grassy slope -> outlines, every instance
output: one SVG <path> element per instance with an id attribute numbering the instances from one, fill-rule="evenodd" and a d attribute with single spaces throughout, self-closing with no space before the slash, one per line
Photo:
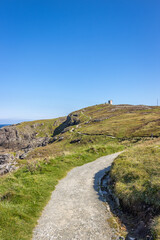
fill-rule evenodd
<path id="1" fill-rule="evenodd" d="M 160 107 L 135 106 L 129 105 L 120 105 L 114 106 L 108 105 L 102 104 L 104 105 L 99 105 L 91 107 L 84 109 L 84 114 L 92 118 L 90 124 L 83 124 L 79 130 L 83 132 L 90 133 L 90 134 L 95 133 L 106 134 L 121 138 L 126 137 L 132 137 L 151 136 L 151 132 L 152 134 L 160 136 Z M 98 122 L 92 122 L 96 119 L 101 119 L 104 121 Z"/>
<path id="2" fill-rule="evenodd" d="M 56 127 L 57 128 L 64 120 L 65 122 L 66 117 L 61 117 L 59 118 L 54 119 L 40 120 L 32 121 L 28 122 L 24 122 L 22 123 L 17 125 L 17 130 L 23 134 L 26 133 L 32 133 L 33 131 L 38 134 L 35 136 L 40 137 L 51 137 L 52 134 Z"/>
<path id="3" fill-rule="evenodd" d="M 143 106 L 139 105 L 140 106 L 126 105 L 116 105 L 100 104 L 102 105 L 97 105 L 82 109 L 72 113 L 72 114 L 78 114 L 77 118 L 80 122 L 79 127 L 74 132 L 79 132 L 91 134 L 101 134 L 110 135 L 121 138 L 128 137 L 136 137 L 151 136 L 152 133 L 157 136 L 160 136 L 160 107 Z M 22 132 L 33 131 L 37 132 L 37 136 L 50 136 L 54 133 L 52 132 L 65 120 L 65 116 L 61 118 L 54 119 L 48 120 L 42 120 L 30 122 L 25 122 L 19 125 L 17 125 L 17 129 Z M 95 120 L 101 120 L 98 122 Z"/>
<path id="4" fill-rule="evenodd" d="M 155 141 L 146 142 L 130 149 L 126 151 L 117 158 L 112 166 L 111 171 L 111 177 L 114 183 L 113 185 L 115 194 L 121 199 L 124 207 L 134 211 L 135 213 L 135 209 L 140 212 L 144 210 L 144 205 L 148 206 L 153 212 L 158 214 L 160 211 L 160 140 L 153 140 Z M 160 239 L 160 217 L 154 219 L 156 220 L 153 228 L 157 236 L 156 239 Z"/>
<path id="5" fill-rule="evenodd" d="M 16 173 L 3 177 L 0 186 L 0 196 L 1 200 L 0 205 L 1 216 L 0 221 L 0 239 L 30 239 L 32 230 L 39 216 L 42 209 L 48 200 L 52 191 L 60 178 L 65 176 L 66 172 L 73 167 L 93 160 L 102 155 L 123 149 L 118 141 L 105 136 L 110 135 L 120 138 L 127 138 L 148 136 L 150 137 L 152 133 L 157 136 L 160 136 L 160 107 L 135 106 L 125 105 L 112 106 L 107 104 L 102 104 L 82 109 L 72 113 L 80 123 L 75 126 L 70 126 L 68 131 L 64 133 L 60 133 L 57 137 L 65 137 L 62 141 L 57 141 L 47 146 L 38 148 L 31 152 L 28 157 L 29 160 L 20 160 L 19 163 L 21 167 Z M 23 123 L 16 126 L 21 133 L 34 131 L 38 137 L 52 136 L 54 131 L 67 118 L 57 118 L 59 119 L 43 120 Z M 80 143 L 71 144 L 70 141 L 80 139 Z M 83 135 L 84 132 L 91 135 Z M 98 136 L 93 134 L 103 134 Z"/>
<path id="6" fill-rule="evenodd" d="M 80 122 L 77 126 L 70 126 L 70 130 L 74 128 L 74 131 L 69 131 L 65 133 L 58 135 L 64 137 L 64 139 L 61 143 L 57 141 L 47 146 L 36 149 L 29 155 L 30 158 L 41 157 L 50 156 L 55 156 L 60 153 L 61 155 L 62 147 L 64 151 L 72 151 L 73 146 L 69 142 L 75 139 L 79 139 L 81 140 L 80 144 L 74 146 L 78 147 L 81 145 L 88 144 L 88 142 L 95 142 L 100 141 L 104 139 L 106 135 L 121 138 L 144 137 L 150 137 L 152 133 L 155 136 L 160 136 L 160 107 L 137 106 L 127 105 L 120 105 L 114 106 L 106 104 L 102 104 L 82 109 L 72 113 L 78 115 L 77 118 Z M 84 132 L 85 134 L 89 134 L 92 136 L 83 136 Z M 100 136 L 94 136 L 94 134 L 103 134 Z M 102 120 L 98 122 L 94 120 Z"/>
<path id="7" fill-rule="evenodd" d="M 92 161 L 101 156 L 120 151 L 124 148 L 116 143 L 100 144 L 88 147 L 84 147 L 75 153 L 70 155 L 63 156 L 57 157 L 53 159 L 46 159 L 39 161 L 32 161 L 28 162 L 21 168 L 16 172 L 12 174 L 7 175 L 1 178 L 0 187 L 0 239 L 7 240 L 22 240 L 31 239 L 32 231 L 35 226 L 36 222 L 40 215 L 43 208 L 46 204 L 50 197 L 51 193 L 54 189 L 59 179 L 65 176 L 68 171 L 75 166 L 79 166 L 88 162 Z"/>

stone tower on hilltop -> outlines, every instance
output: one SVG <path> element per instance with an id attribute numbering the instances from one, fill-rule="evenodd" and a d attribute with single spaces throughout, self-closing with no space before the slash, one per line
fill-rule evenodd
<path id="1" fill-rule="evenodd" d="M 113 104 L 113 100 L 108 100 L 108 104 L 112 105 Z"/>

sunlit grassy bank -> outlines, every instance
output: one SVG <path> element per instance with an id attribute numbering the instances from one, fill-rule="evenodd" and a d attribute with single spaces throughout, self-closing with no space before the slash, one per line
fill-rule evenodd
<path id="1" fill-rule="evenodd" d="M 123 150 L 123 146 L 116 143 L 109 143 L 107 144 L 99 144 L 91 146 L 81 148 L 81 150 L 71 154 L 67 155 L 63 155 L 52 159 L 48 158 L 40 161 L 34 160 L 24 162 L 24 166 L 20 168 L 17 172 L 5 176 L 1 178 L 0 187 L 0 239 L 5 240 L 22 240 L 31 239 L 33 228 L 34 228 L 43 208 L 46 204 L 50 197 L 51 193 L 54 189 L 59 179 L 65 176 L 68 171 L 74 167 L 79 166 L 92 161 L 96 159 L 101 156 L 109 154 Z"/>
<path id="2" fill-rule="evenodd" d="M 113 189 L 115 193 L 121 201 L 124 207 L 134 213 L 138 215 L 146 209 L 146 211 L 150 211 L 154 217 L 160 213 L 160 141 L 158 140 L 148 142 L 144 143 L 130 149 L 121 154 L 114 162 L 112 166 L 110 175 L 113 181 Z M 156 217 L 151 227 L 156 239 L 160 239 L 160 217 Z"/>

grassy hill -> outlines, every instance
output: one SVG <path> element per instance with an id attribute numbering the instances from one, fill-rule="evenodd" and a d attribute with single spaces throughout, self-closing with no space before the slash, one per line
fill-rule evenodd
<path id="1" fill-rule="evenodd" d="M 31 133 L 34 131 L 36 133 L 36 137 L 51 137 L 54 131 L 60 124 L 66 120 L 66 117 L 61 117 L 59 118 L 43 120 L 39 120 L 27 122 L 23 122 L 17 125 L 16 127 L 17 129 L 23 136 L 26 132 L 26 134 Z"/>
<path id="2" fill-rule="evenodd" d="M 133 140 L 138 141 L 143 139 L 150 138 L 153 133 L 154 137 L 160 137 L 160 107 L 139 106 L 127 105 L 115 105 L 101 104 L 82 109 L 74 112 L 70 114 L 66 120 L 60 124 L 55 128 L 53 132 L 52 139 L 54 139 L 54 142 L 44 147 L 35 149 L 32 153 L 29 154 L 28 158 L 42 157 L 49 156 L 55 156 L 64 152 L 73 151 L 78 148 L 87 144 L 101 142 L 112 139 L 115 139 L 115 141 Z M 37 135 L 39 135 L 42 131 L 40 126 L 38 130 Z"/>
<path id="3" fill-rule="evenodd" d="M 114 105 L 102 104 L 81 109 L 72 113 L 65 117 L 48 120 L 42 120 L 22 123 L 13 127 L 19 135 L 19 139 L 25 141 L 41 138 L 49 137 L 49 143 L 45 146 L 36 148 L 29 151 L 26 159 L 18 159 L 19 170 L 13 173 L 1 177 L 0 188 L 0 209 L 1 213 L 0 224 L 0 239 L 18 239 L 31 239 L 32 231 L 40 215 L 43 208 L 49 199 L 51 193 L 60 178 L 64 177 L 68 170 L 72 168 L 94 160 L 98 157 L 128 148 L 128 152 L 124 153 L 120 158 L 120 163 L 117 159 L 112 168 L 112 175 L 115 186 L 115 192 L 119 198 L 126 200 L 130 207 L 134 199 L 135 202 L 144 200 L 146 192 L 143 185 L 151 179 L 154 185 L 159 192 L 159 155 L 160 117 L 160 107 L 147 106 L 119 105 Z M 136 183 L 140 193 L 134 196 L 133 186 Z M 157 218 L 154 229 L 158 232 L 160 219 Z M 147 201 L 151 201 L 153 195 L 149 191 Z M 153 200 L 152 205 L 158 207 L 155 203 Z M 129 181 L 124 175 L 129 176 Z M 151 141 L 151 135 L 155 138 Z M 146 176 L 143 182 L 143 176 Z M 120 165 L 120 171 L 118 170 L 119 166 Z M 127 193 L 127 198 L 124 197 Z"/>
<path id="4" fill-rule="evenodd" d="M 80 129 L 82 131 L 91 134 L 97 133 L 102 134 L 106 134 L 114 136 L 119 138 L 149 136 L 153 133 L 155 135 L 160 135 L 160 116 L 159 118 L 160 108 L 158 107 L 139 106 L 125 105 L 108 105 L 102 104 L 104 105 L 99 105 L 91 107 L 81 110 L 82 114 L 90 119 L 86 125 L 84 121 Z"/>
<path id="5" fill-rule="evenodd" d="M 88 134 L 98 134 L 109 135 L 120 138 L 141 137 L 146 137 L 152 134 L 156 136 L 160 136 L 160 107 L 146 106 L 140 105 L 136 106 L 132 105 L 116 105 L 102 104 L 85 108 L 74 112 L 69 114 L 70 120 L 66 120 L 66 117 L 59 118 L 48 120 L 41 120 L 29 122 L 25 122 L 17 125 L 17 130 L 21 131 L 22 133 L 34 130 L 38 138 L 39 137 L 52 136 L 55 130 L 55 136 L 66 128 L 70 126 L 70 131 L 72 126 L 78 125 L 78 128 L 74 132 L 80 132 Z"/>

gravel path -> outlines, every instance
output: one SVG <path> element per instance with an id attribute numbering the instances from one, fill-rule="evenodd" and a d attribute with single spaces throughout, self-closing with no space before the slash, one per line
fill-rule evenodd
<path id="1" fill-rule="evenodd" d="M 51 198 L 49 202 L 42 213 L 37 226 L 34 230 L 33 235 L 33 240 L 51 240 L 55 239 L 60 240 L 108 240 L 112 239 L 113 233 L 108 224 L 106 220 L 110 215 L 109 211 L 107 211 L 106 205 L 100 199 L 98 193 L 98 184 L 99 180 L 104 174 L 106 168 L 110 166 L 113 160 L 117 157 L 119 153 L 106 156 L 100 158 L 95 161 L 76 168 L 72 169 L 64 179 L 60 180 L 58 184 L 52 194 Z"/>

